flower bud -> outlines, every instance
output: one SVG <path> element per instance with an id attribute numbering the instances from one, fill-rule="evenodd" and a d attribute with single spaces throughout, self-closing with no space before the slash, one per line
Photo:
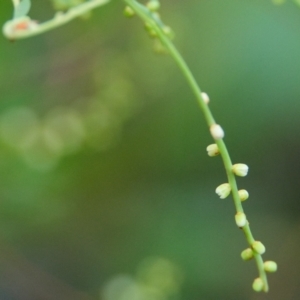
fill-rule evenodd
<path id="1" fill-rule="evenodd" d="M 276 262 L 272 261 L 267 261 L 265 262 L 264 263 L 264 270 L 268 272 L 276 272 L 277 270 L 277 266 Z"/>
<path id="2" fill-rule="evenodd" d="M 208 153 L 209 156 L 212 157 L 216 156 L 220 154 L 218 147 L 216 144 L 213 144 L 209 145 L 206 149 Z"/>
<path id="3" fill-rule="evenodd" d="M 249 193 L 244 189 L 240 190 L 239 189 L 238 193 L 241 201 L 244 201 L 248 199 L 249 195 Z"/>
<path id="4" fill-rule="evenodd" d="M 202 98 L 205 103 L 208 104 L 210 100 L 208 95 L 206 93 L 202 92 L 201 95 Z"/>
<path id="5" fill-rule="evenodd" d="M 232 170 L 235 175 L 243 177 L 247 175 L 249 168 L 246 164 L 242 164 L 241 163 L 233 165 Z"/>
<path id="6" fill-rule="evenodd" d="M 157 37 L 157 33 L 156 32 L 152 25 L 153 24 L 151 24 L 147 22 L 144 24 L 144 27 L 148 33 L 151 38 L 153 38 Z"/>
<path id="7" fill-rule="evenodd" d="M 175 37 L 175 34 L 171 27 L 167 26 L 164 26 L 163 29 L 164 34 L 170 38 L 172 41 Z"/>
<path id="8" fill-rule="evenodd" d="M 257 253 L 261 255 L 265 253 L 266 249 L 264 245 L 259 241 L 255 241 L 252 245 L 252 249 Z"/>
<path id="9" fill-rule="evenodd" d="M 244 213 L 240 212 L 238 212 L 235 216 L 235 220 L 238 227 L 240 228 L 244 227 L 247 223 L 246 215 Z"/>
<path id="10" fill-rule="evenodd" d="M 229 184 L 227 183 L 225 183 L 220 185 L 216 188 L 215 192 L 219 195 L 219 197 L 222 199 L 226 198 L 230 193 L 231 192 L 231 188 Z"/>
<path id="11" fill-rule="evenodd" d="M 244 251 L 242 251 L 241 255 L 242 259 L 246 261 L 252 259 L 253 257 L 253 250 L 250 248 L 245 249 Z"/>
<path id="12" fill-rule="evenodd" d="M 222 139 L 224 136 L 225 135 L 223 130 L 221 126 L 217 124 L 213 124 L 212 126 L 211 124 L 210 131 L 212 136 L 215 140 Z"/>
<path id="13" fill-rule="evenodd" d="M 259 292 L 263 290 L 264 284 L 263 280 L 260 278 L 256 278 L 254 281 L 252 286 L 254 291 Z"/>
<path id="14" fill-rule="evenodd" d="M 135 15 L 135 11 L 131 8 L 132 7 L 126 6 L 124 10 L 124 14 L 126 17 L 130 17 L 129 18 L 134 16 Z"/>
<path id="15" fill-rule="evenodd" d="M 151 0 L 146 4 L 148 9 L 153 12 L 157 11 L 158 9 L 159 11 L 160 6 L 160 2 L 157 0 Z"/>

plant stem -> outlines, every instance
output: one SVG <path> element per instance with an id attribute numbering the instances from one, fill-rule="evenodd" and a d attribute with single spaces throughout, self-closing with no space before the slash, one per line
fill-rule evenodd
<path id="1" fill-rule="evenodd" d="M 76 18 L 85 14 L 90 11 L 111 1 L 112 0 L 90 0 L 74 7 L 69 9 L 67 12 L 63 13 L 64 12 L 59 12 L 50 20 L 44 22 L 40 24 L 36 24 L 36 26 L 28 27 L 28 29 L 16 30 L 3 30 L 5 36 L 9 39 L 13 40 L 26 38 L 40 34 L 46 32 L 63 25 Z M 9 26 L 13 21 L 9 21 L 3 26 Z M 14 3 L 17 3 L 16 0 L 14 0 Z"/>
<path id="2" fill-rule="evenodd" d="M 144 6 L 133 0 L 124 0 L 136 13 L 144 21 L 152 26 L 156 33 L 175 61 L 182 72 L 195 95 L 206 120 L 208 127 L 216 123 L 212 114 L 208 106 L 204 101 L 201 95 L 201 90 L 188 66 L 168 36 L 164 33 L 161 21 Z M 240 198 L 238 194 L 238 189 L 236 179 L 234 174 L 232 171 L 232 164 L 230 156 L 225 143 L 222 138 L 218 140 L 216 140 L 225 168 L 230 186 L 231 186 L 232 194 L 235 206 L 237 212 L 243 212 L 243 209 Z M 267 277 L 264 269 L 262 255 L 255 253 L 254 255 L 260 276 L 264 283 L 263 291 L 268 292 L 268 286 Z M 246 238 L 250 248 L 255 240 L 250 230 L 249 223 L 242 228 Z"/>

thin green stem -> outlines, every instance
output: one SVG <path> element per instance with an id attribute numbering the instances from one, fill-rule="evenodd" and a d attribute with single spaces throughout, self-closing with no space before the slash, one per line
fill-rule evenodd
<path id="1" fill-rule="evenodd" d="M 160 19 L 143 5 L 134 0 L 124 0 L 136 13 L 138 16 L 148 24 L 150 24 L 179 67 L 195 95 L 199 105 L 203 113 L 209 128 L 216 123 L 212 114 L 208 106 L 205 102 L 201 95 L 201 90 L 191 71 L 186 63 L 170 39 L 164 32 L 163 24 Z M 237 182 L 234 174 L 232 171 L 232 162 L 225 143 L 223 139 L 216 140 L 225 168 L 230 186 L 231 186 L 232 194 L 235 206 L 237 212 L 243 212 L 243 208 L 241 202 L 238 192 Z M 267 277 L 264 269 L 262 255 L 255 253 L 254 255 L 260 276 L 264 283 L 263 291 L 268 292 L 268 286 Z M 249 223 L 242 228 L 242 229 L 246 237 L 247 242 L 251 247 L 255 240 L 250 230 Z"/>
<path id="2" fill-rule="evenodd" d="M 13 40 L 26 38 L 40 34 L 61 26 L 67 23 L 76 18 L 85 14 L 90 11 L 111 1 L 112 0 L 90 0 L 74 7 L 69 9 L 67 12 L 63 13 L 64 12 L 59 12 L 55 15 L 53 19 L 44 22 L 39 24 L 27 18 L 28 26 L 23 26 L 22 28 L 18 28 L 17 23 L 18 25 L 18 20 L 14 20 L 6 22 L 3 28 L 3 32 L 5 36 L 9 39 Z M 20 20 L 20 22 L 25 22 L 24 20 Z"/>

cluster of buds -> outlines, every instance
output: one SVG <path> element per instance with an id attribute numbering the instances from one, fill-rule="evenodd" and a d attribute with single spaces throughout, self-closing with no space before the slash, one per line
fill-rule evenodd
<path id="1" fill-rule="evenodd" d="M 261 255 L 265 253 L 266 249 L 264 245 L 259 241 L 254 241 L 250 248 L 248 248 L 242 251 L 241 255 L 242 259 L 246 261 L 250 260 L 256 255 Z M 265 285 L 264 281 L 261 277 L 257 277 L 254 281 L 252 285 L 253 290 L 257 292 L 260 292 L 264 290 L 266 291 L 267 289 Z M 277 266 L 276 262 L 272 261 L 265 261 L 263 265 L 264 271 L 272 273 L 277 271 Z"/>
<path id="2" fill-rule="evenodd" d="M 220 140 L 224 138 L 224 131 L 221 126 L 217 124 L 213 124 L 210 128 L 210 132 L 216 143 L 209 145 L 206 149 L 209 157 L 213 157 L 223 153 L 219 147 L 222 147 Z M 263 255 L 266 250 L 265 246 L 259 241 L 254 241 L 250 246 L 250 247 L 241 252 L 241 256 L 243 260 L 247 261 L 257 256 Z M 248 175 L 249 168 L 246 164 L 238 163 L 231 166 L 231 172 L 236 176 L 244 177 Z M 232 191 L 232 186 L 228 183 L 223 183 L 216 188 L 216 192 L 221 199 L 227 198 Z M 245 214 L 243 211 L 238 211 L 235 216 L 235 221 L 237 226 L 242 229 L 250 224 L 249 223 Z M 268 288 L 264 278 L 259 277 L 255 279 L 252 286 L 255 291 L 267 291 Z M 267 261 L 263 263 L 263 268 L 265 272 L 275 272 L 277 269 L 277 264 L 273 261 Z M 247 190 L 243 189 L 238 190 L 238 194 L 240 201 L 244 201 L 249 198 L 249 194 Z M 201 98 L 207 105 L 209 102 L 209 96 L 205 93 L 201 93 Z"/>
<path id="3" fill-rule="evenodd" d="M 173 39 L 175 35 L 171 27 L 164 25 L 160 18 L 158 11 L 160 8 L 160 2 L 157 0 L 150 0 L 146 5 L 145 7 L 149 12 L 151 14 L 152 18 L 156 25 L 155 25 L 151 22 L 146 22 L 145 24 L 145 28 L 147 32 L 152 39 L 154 39 L 154 51 L 158 53 L 165 54 L 169 53 L 168 52 L 168 51 L 164 45 L 160 40 L 158 30 L 162 31 L 164 35 L 168 37 L 169 39 Z M 135 15 L 135 11 L 129 6 L 126 6 L 124 11 L 124 15 L 127 17 L 132 17 Z"/>
<path id="4" fill-rule="evenodd" d="M 149 11 L 156 14 L 157 17 L 159 17 L 158 13 L 157 12 L 160 8 L 160 2 L 157 0 L 150 0 L 146 5 L 146 9 L 147 7 Z M 124 15 L 128 17 L 133 17 L 135 14 L 134 10 L 129 6 L 126 6 L 124 10 Z"/>
<path id="5" fill-rule="evenodd" d="M 213 124 L 210 128 L 211 135 L 217 142 L 216 144 L 211 144 L 206 148 L 208 156 L 212 157 L 216 156 L 220 154 L 220 150 L 217 144 L 218 140 L 223 139 L 224 135 L 224 131 L 221 126 L 217 124 Z M 239 163 L 233 165 L 231 169 L 234 175 L 244 177 L 248 174 L 249 168 L 246 164 Z M 216 192 L 219 196 L 222 199 L 226 198 L 231 192 L 231 187 L 229 183 L 224 183 L 216 188 Z M 239 225 L 237 226 L 242 227 L 247 224 L 245 215 L 238 214 L 236 217 L 236 221 Z M 240 201 L 244 201 L 249 198 L 249 194 L 247 190 L 243 189 L 238 191 Z M 205 93 L 201 93 L 201 97 L 205 103 L 209 103 L 209 96 Z M 244 219 L 246 221 L 240 221 Z M 245 224 L 241 226 L 241 224 Z"/>

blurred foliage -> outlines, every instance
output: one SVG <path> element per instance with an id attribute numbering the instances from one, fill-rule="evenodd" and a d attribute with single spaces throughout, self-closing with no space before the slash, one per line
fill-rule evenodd
<path id="1" fill-rule="evenodd" d="M 77 5 L 78 5 L 84 2 L 84 0 L 51 0 L 55 9 L 58 10 L 65 10 Z"/>
<path id="2" fill-rule="evenodd" d="M 163 20 L 176 32 L 176 43 L 194 72 L 202 89 L 210 95 L 212 109 L 218 121 L 226 130 L 226 140 L 234 162 L 245 162 L 251 167 L 249 177 L 240 180 L 240 187 L 249 190 L 250 197 L 245 204 L 255 237 L 263 240 L 267 248 L 266 257 L 278 261 L 279 271 L 270 278 L 270 294 L 258 296 L 252 292 L 251 283 L 256 274 L 255 266 L 241 261 L 240 253 L 247 245 L 234 224 L 234 209 L 230 200 L 220 201 L 214 191 L 217 185 L 224 182 L 225 174 L 220 160 L 208 158 L 205 149 L 211 139 L 196 101 L 170 57 L 153 53 L 151 42 L 139 20 L 122 18 L 123 2 L 118 1 L 94 11 L 88 20 L 77 20 L 48 34 L 12 43 L 0 36 L 0 181 L 0 242 L 0 299 L 34 299 L 173 300 L 215 299 L 298 299 L 299 291 L 299 192 L 300 72 L 299 49 L 300 10 L 291 0 L 278 7 L 268 0 L 193 1 L 163 0 L 162 5 Z M 32 17 L 37 20 L 45 20 L 54 16 L 53 3 L 48 1 L 32 1 Z M 12 4 L 7 1 L 1 3 L 0 20 L 1 25 L 12 16 Z"/>

